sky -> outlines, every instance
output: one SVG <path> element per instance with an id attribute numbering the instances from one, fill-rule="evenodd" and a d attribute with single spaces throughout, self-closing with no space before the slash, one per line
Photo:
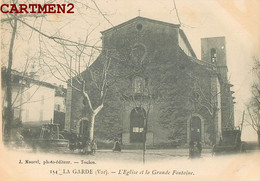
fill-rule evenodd
<path id="1" fill-rule="evenodd" d="M 76 5 L 75 9 L 76 13 L 74 15 L 68 14 L 67 15 L 55 14 L 50 16 L 51 22 L 45 22 L 42 30 L 47 33 L 55 35 L 57 32 L 64 37 L 77 41 L 85 39 L 86 32 L 93 30 L 91 36 L 91 40 L 95 41 L 100 40 L 101 35 L 100 32 L 134 18 L 140 14 L 140 16 L 170 23 L 179 24 L 176 12 L 176 7 L 181 22 L 181 27 L 185 33 L 198 58 L 200 59 L 200 38 L 209 37 L 226 36 L 226 41 L 227 59 L 230 82 L 234 85 L 233 89 L 235 92 L 235 116 L 236 124 L 240 123 L 242 119 L 242 113 L 245 109 L 245 105 L 250 97 L 250 86 L 252 82 L 252 75 L 251 70 L 253 62 L 253 56 L 259 57 L 260 25 L 259 20 L 260 4 L 260 0 L 175 0 L 176 6 L 172 0 L 97 0 L 96 3 L 101 11 L 105 14 L 106 19 L 97 11 L 92 10 L 80 5 Z M 15 49 L 15 60 L 18 67 L 23 64 L 26 55 L 32 56 L 36 54 L 38 46 L 34 41 L 37 41 L 37 34 L 27 30 L 22 26 L 18 32 Z M 256 136 L 249 126 L 246 126 L 241 138 L 248 140 L 255 140 Z M 81 1 L 86 3 L 93 8 L 97 7 L 90 1 Z M 245 119 L 249 120 L 247 114 Z"/>

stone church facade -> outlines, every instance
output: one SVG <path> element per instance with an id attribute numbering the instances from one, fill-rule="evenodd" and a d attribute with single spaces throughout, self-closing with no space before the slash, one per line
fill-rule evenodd
<path id="1" fill-rule="evenodd" d="M 141 145 L 144 138 L 143 135 L 144 129 L 147 129 L 146 143 L 151 146 L 164 145 L 187 144 L 191 141 L 200 141 L 205 145 L 211 145 L 220 139 L 222 128 L 229 127 L 234 127 L 234 104 L 231 90 L 232 84 L 228 82 L 227 73 L 226 46 L 225 37 L 201 38 L 201 61 L 197 58 L 185 34 L 179 25 L 159 21 L 141 17 L 137 17 L 119 25 L 102 32 L 102 52 L 95 62 L 91 65 L 91 70 L 101 70 L 101 65 L 107 58 L 111 59 L 111 71 L 108 78 L 111 84 L 108 90 L 103 109 L 98 113 L 95 123 L 95 138 L 103 143 L 116 137 L 120 138 L 123 145 Z M 66 101 L 66 109 L 65 130 L 75 130 L 79 135 L 86 134 L 87 121 L 82 118 L 87 117 L 88 112 L 82 96 L 68 85 Z M 95 89 L 89 85 L 89 93 L 95 105 Z"/>

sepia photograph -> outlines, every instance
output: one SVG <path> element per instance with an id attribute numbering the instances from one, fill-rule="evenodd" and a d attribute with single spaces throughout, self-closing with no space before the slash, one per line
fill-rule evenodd
<path id="1" fill-rule="evenodd" d="M 76 0 L 1 0 L 0 8 L 1 22 L 1 118 L 2 122 L 0 151 L 1 155 L 0 171 L 2 180 L 10 181 L 27 180 L 141 180 L 202 180 L 217 181 L 260 180 L 260 7 L 260 0 L 254 0 Z"/>

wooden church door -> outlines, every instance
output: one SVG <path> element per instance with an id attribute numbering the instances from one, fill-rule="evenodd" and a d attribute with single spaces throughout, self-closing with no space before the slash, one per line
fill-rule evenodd
<path id="1" fill-rule="evenodd" d="M 130 142 L 135 143 L 139 143 L 143 142 L 143 138 L 144 124 L 144 119 L 146 115 L 145 109 L 138 107 L 131 111 L 130 118 Z"/>
<path id="2" fill-rule="evenodd" d="M 191 127 L 190 133 L 192 134 L 190 134 L 191 136 L 190 140 L 194 142 L 201 141 L 201 122 L 200 118 L 196 116 L 197 117 L 192 117 L 190 124 L 191 124 L 190 129 Z"/>

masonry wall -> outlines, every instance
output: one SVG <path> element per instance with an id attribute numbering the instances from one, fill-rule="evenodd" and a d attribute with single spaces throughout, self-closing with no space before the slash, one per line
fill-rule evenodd
<path id="1" fill-rule="evenodd" d="M 216 60 L 214 63 L 217 68 L 217 72 L 219 75 L 220 86 L 221 96 L 221 121 L 222 129 L 227 127 L 232 128 L 234 127 L 234 105 L 232 96 L 231 85 L 229 82 L 228 77 L 228 71 L 226 53 L 227 49 L 226 48 L 226 42 L 225 37 L 213 37 L 209 38 L 202 38 L 201 41 L 201 54 L 202 60 L 209 62 L 213 61 L 212 60 L 211 50 L 215 48 L 216 54 Z"/>
<path id="2" fill-rule="evenodd" d="M 113 82 L 109 88 L 104 107 L 101 112 L 97 115 L 95 125 L 95 136 L 97 140 L 105 142 L 111 140 L 115 137 L 121 137 L 124 145 L 136 145 L 130 142 L 130 114 L 133 109 L 138 106 L 145 107 L 140 98 L 134 101 L 131 99 L 137 95 L 134 91 L 133 82 L 136 76 L 144 78 L 152 96 L 150 111 L 148 117 L 148 128 L 147 141 L 148 145 L 175 145 L 176 143 L 187 144 L 190 140 L 189 128 L 191 118 L 196 115 L 202 119 L 202 131 L 201 135 L 203 144 L 211 145 L 216 139 L 216 135 L 219 130 L 221 113 L 217 111 L 213 117 L 206 108 L 196 103 L 194 99 L 195 94 L 198 87 L 203 91 L 203 97 L 201 94 L 202 103 L 209 104 L 214 100 L 220 106 L 220 100 L 218 96 L 212 97 L 218 90 L 218 80 L 216 75 L 213 82 L 211 78 L 215 71 L 214 66 L 210 69 L 195 61 L 186 55 L 180 48 L 178 44 L 178 33 L 177 29 L 170 26 L 165 26 L 145 21 L 139 20 L 116 29 L 103 33 L 103 51 L 100 57 L 92 64 L 91 68 L 101 70 L 102 64 L 108 56 L 111 58 L 111 66 L 109 74 L 109 82 Z M 70 129 L 77 129 L 78 122 L 85 116 L 87 116 L 88 108 L 83 105 L 83 97 L 73 89 L 72 93 L 71 104 Z M 89 86 L 92 101 L 96 101 L 94 88 Z M 142 24 L 142 29 L 137 28 L 137 24 Z M 195 79 L 199 82 L 197 86 Z"/>
<path id="3" fill-rule="evenodd" d="M 39 85 L 32 84 L 30 87 L 23 92 L 23 101 L 22 122 L 36 122 L 47 121 L 51 122 L 52 119 L 53 121 L 54 107 L 54 103 L 55 89 Z"/>
<path id="4" fill-rule="evenodd" d="M 222 128 L 233 128 L 234 126 L 234 106 L 232 93 L 230 89 L 230 84 L 226 83 L 222 83 L 221 86 L 221 93 L 222 110 L 221 108 L 222 116 Z"/>

